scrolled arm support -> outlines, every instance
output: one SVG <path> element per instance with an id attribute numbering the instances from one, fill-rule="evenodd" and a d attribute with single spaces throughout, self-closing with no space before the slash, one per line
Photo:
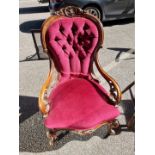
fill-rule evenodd
<path id="1" fill-rule="evenodd" d="M 48 76 L 46 80 L 41 89 L 39 96 L 38 105 L 40 110 L 44 116 L 46 116 L 48 112 L 48 106 L 47 95 L 47 91 L 49 87 L 52 80 L 52 73 L 53 65 L 51 70 L 51 67 L 50 70 L 48 74 Z"/>
<path id="2" fill-rule="evenodd" d="M 99 62 L 98 53 L 99 50 L 98 50 L 95 57 L 95 63 L 97 67 L 97 68 L 102 76 L 108 83 L 110 87 L 110 98 L 111 96 L 115 104 L 118 104 L 120 102 L 122 94 L 120 88 L 118 84 L 111 76 L 107 74 L 101 66 Z"/>

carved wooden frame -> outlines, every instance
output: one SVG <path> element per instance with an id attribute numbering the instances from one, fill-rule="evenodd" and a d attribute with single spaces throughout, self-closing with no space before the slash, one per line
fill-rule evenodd
<path id="1" fill-rule="evenodd" d="M 48 105 L 47 100 L 47 91 L 49 87 L 52 80 L 52 73 L 54 66 L 54 64 L 52 60 L 51 62 L 51 57 L 48 52 L 48 47 L 47 49 L 46 41 L 45 37 L 47 29 L 48 29 L 49 25 L 60 19 L 64 18 L 64 16 L 70 17 L 71 18 L 75 16 L 77 16 L 87 18 L 95 23 L 99 31 L 99 40 L 94 53 L 94 60 L 98 70 L 102 76 L 104 78 L 105 78 L 108 83 L 110 87 L 110 94 L 112 103 L 115 105 L 119 103 L 121 99 L 121 92 L 120 88 L 118 84 L 111 76 L 107 74 L 101 66 L 99 62 L 98 53 L 99 49 L 103 47 L 104 34 L 103 27 L 102 23 L 97 18 L 81 9 L 77 7 L 72 6 L 68 6 L 64 8 L 63 8 L 56 12 L 55 11 L 55 15 L 51 16 L 45 20 L 41 28 L 41 40 L 44 52 L 48 54 L 49 56 L 50 64 L 50 70 L 47 78 L 41 89 L 39 96 L 39 100 L 38 105 L 39 103 L 39 108 L 45 118 L 48 114 L 48 110 L 47 105 Z M 108 124 L 109 124 L 110 128 L 114 127 L 112 128 L 118 127 L 118 125 L 119 123 L 114 120 L 115 121 L 109 122 L 104 122 L 98 125 L 92 129 L 87 130 L 83 130 L 79 131 L 75 130 L 73 131 L 75 132 L 82 135 L 93 132 L 94 131 L 103 125 Z M 51 132 L 49 137 L 53 140 L 55 139 L 56 131 L 60 130 L 58 129 L 56 130 L 54 130 Z M 93 66 L 93 61 L 92 64 Z M 70 129 L 65 129 L 68 130 Z"/>

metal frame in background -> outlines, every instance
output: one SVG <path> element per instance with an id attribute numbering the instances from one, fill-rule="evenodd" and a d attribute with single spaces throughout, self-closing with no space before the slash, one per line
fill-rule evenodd
<path id="1" fill-rule="evenodd" d="M 128 119 L 127 125 L 128 129 L 133 130 L 135 130 L 135 113 L 133 113 L 133 114 L 129 120 Z M 135 81 L 131 82 L 122 92 L 123 95 L 127 90 L 128 92 L 128 89 L 131 93 L 131 88 L 135 85 Z M 131 94 L 130 92 L 132 101 L 135 105 L 135 98 L 134 98 L 132 93 Z"/>
<path id="2" fill-rule="evenodd" d="M 34 45 L 36 52 L 34 54 L 27 57 L 26 58 L 26 59 L 22 61 L 24 61 L 39 60 L 43 60 L 48 59 L 48 55 L 47 57 L 41 57 L 41 55 L 39 47 L 37 44 L 35 33 L 41 33 L 41 29 L 31 29 L 30 32 L 31 32 Z M 42 52 L 43 54 L 45 53 L 43 52 Z"/>
<path id="3" fill-rule="evenodd" d="M 41 33 L 41 29 L 31 29 L 31 32 L 34 44 L 36 51 L 36 52 L 31 58 L 35 57 L 37 55 L 39 61 L 41 58 L 39 52 L 39 48 L 38 48 L 35 36 L 35 33 Z"/>

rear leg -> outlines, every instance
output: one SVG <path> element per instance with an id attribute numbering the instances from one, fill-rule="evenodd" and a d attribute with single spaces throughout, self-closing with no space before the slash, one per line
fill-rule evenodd
<path id="1" fill-rule="evenodd" d="M 120 124 L 118 120 L 115 120 L 109 123 L 109 134 L 114 135 L 118 134 L 119 132 L 120 134 Z"/>

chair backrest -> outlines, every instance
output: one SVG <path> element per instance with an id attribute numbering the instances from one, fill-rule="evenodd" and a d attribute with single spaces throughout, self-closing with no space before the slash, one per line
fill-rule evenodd
<path id="1" fill-rule="evenodd" d="M 70 7 L 64 8 L 58 12 L 57 11 L 57 15 L 51 17 L 44 22 L 42 27 L 41 36 L 43 47 L 46 50 L 44 51 L 48 50 L 48 53 L 54 62 L 57 70 L 60 74 L 61 75 L 61 79 L 66 79 L 71 78 L 74 76 L 81 77 L 89 76 L 91 72 L 92 68 L 92 64 L 94 57 L 94 55 L 95 51 L 99 49 L 99 48 L 103 43 L 103 34 L 102 25 L 99 20 L 94 17 L 93 16 L 86 13 L 82 10 L 78 8 Z M 66 13 L 66 10 L 69 10 L 70 14 Z"/>

